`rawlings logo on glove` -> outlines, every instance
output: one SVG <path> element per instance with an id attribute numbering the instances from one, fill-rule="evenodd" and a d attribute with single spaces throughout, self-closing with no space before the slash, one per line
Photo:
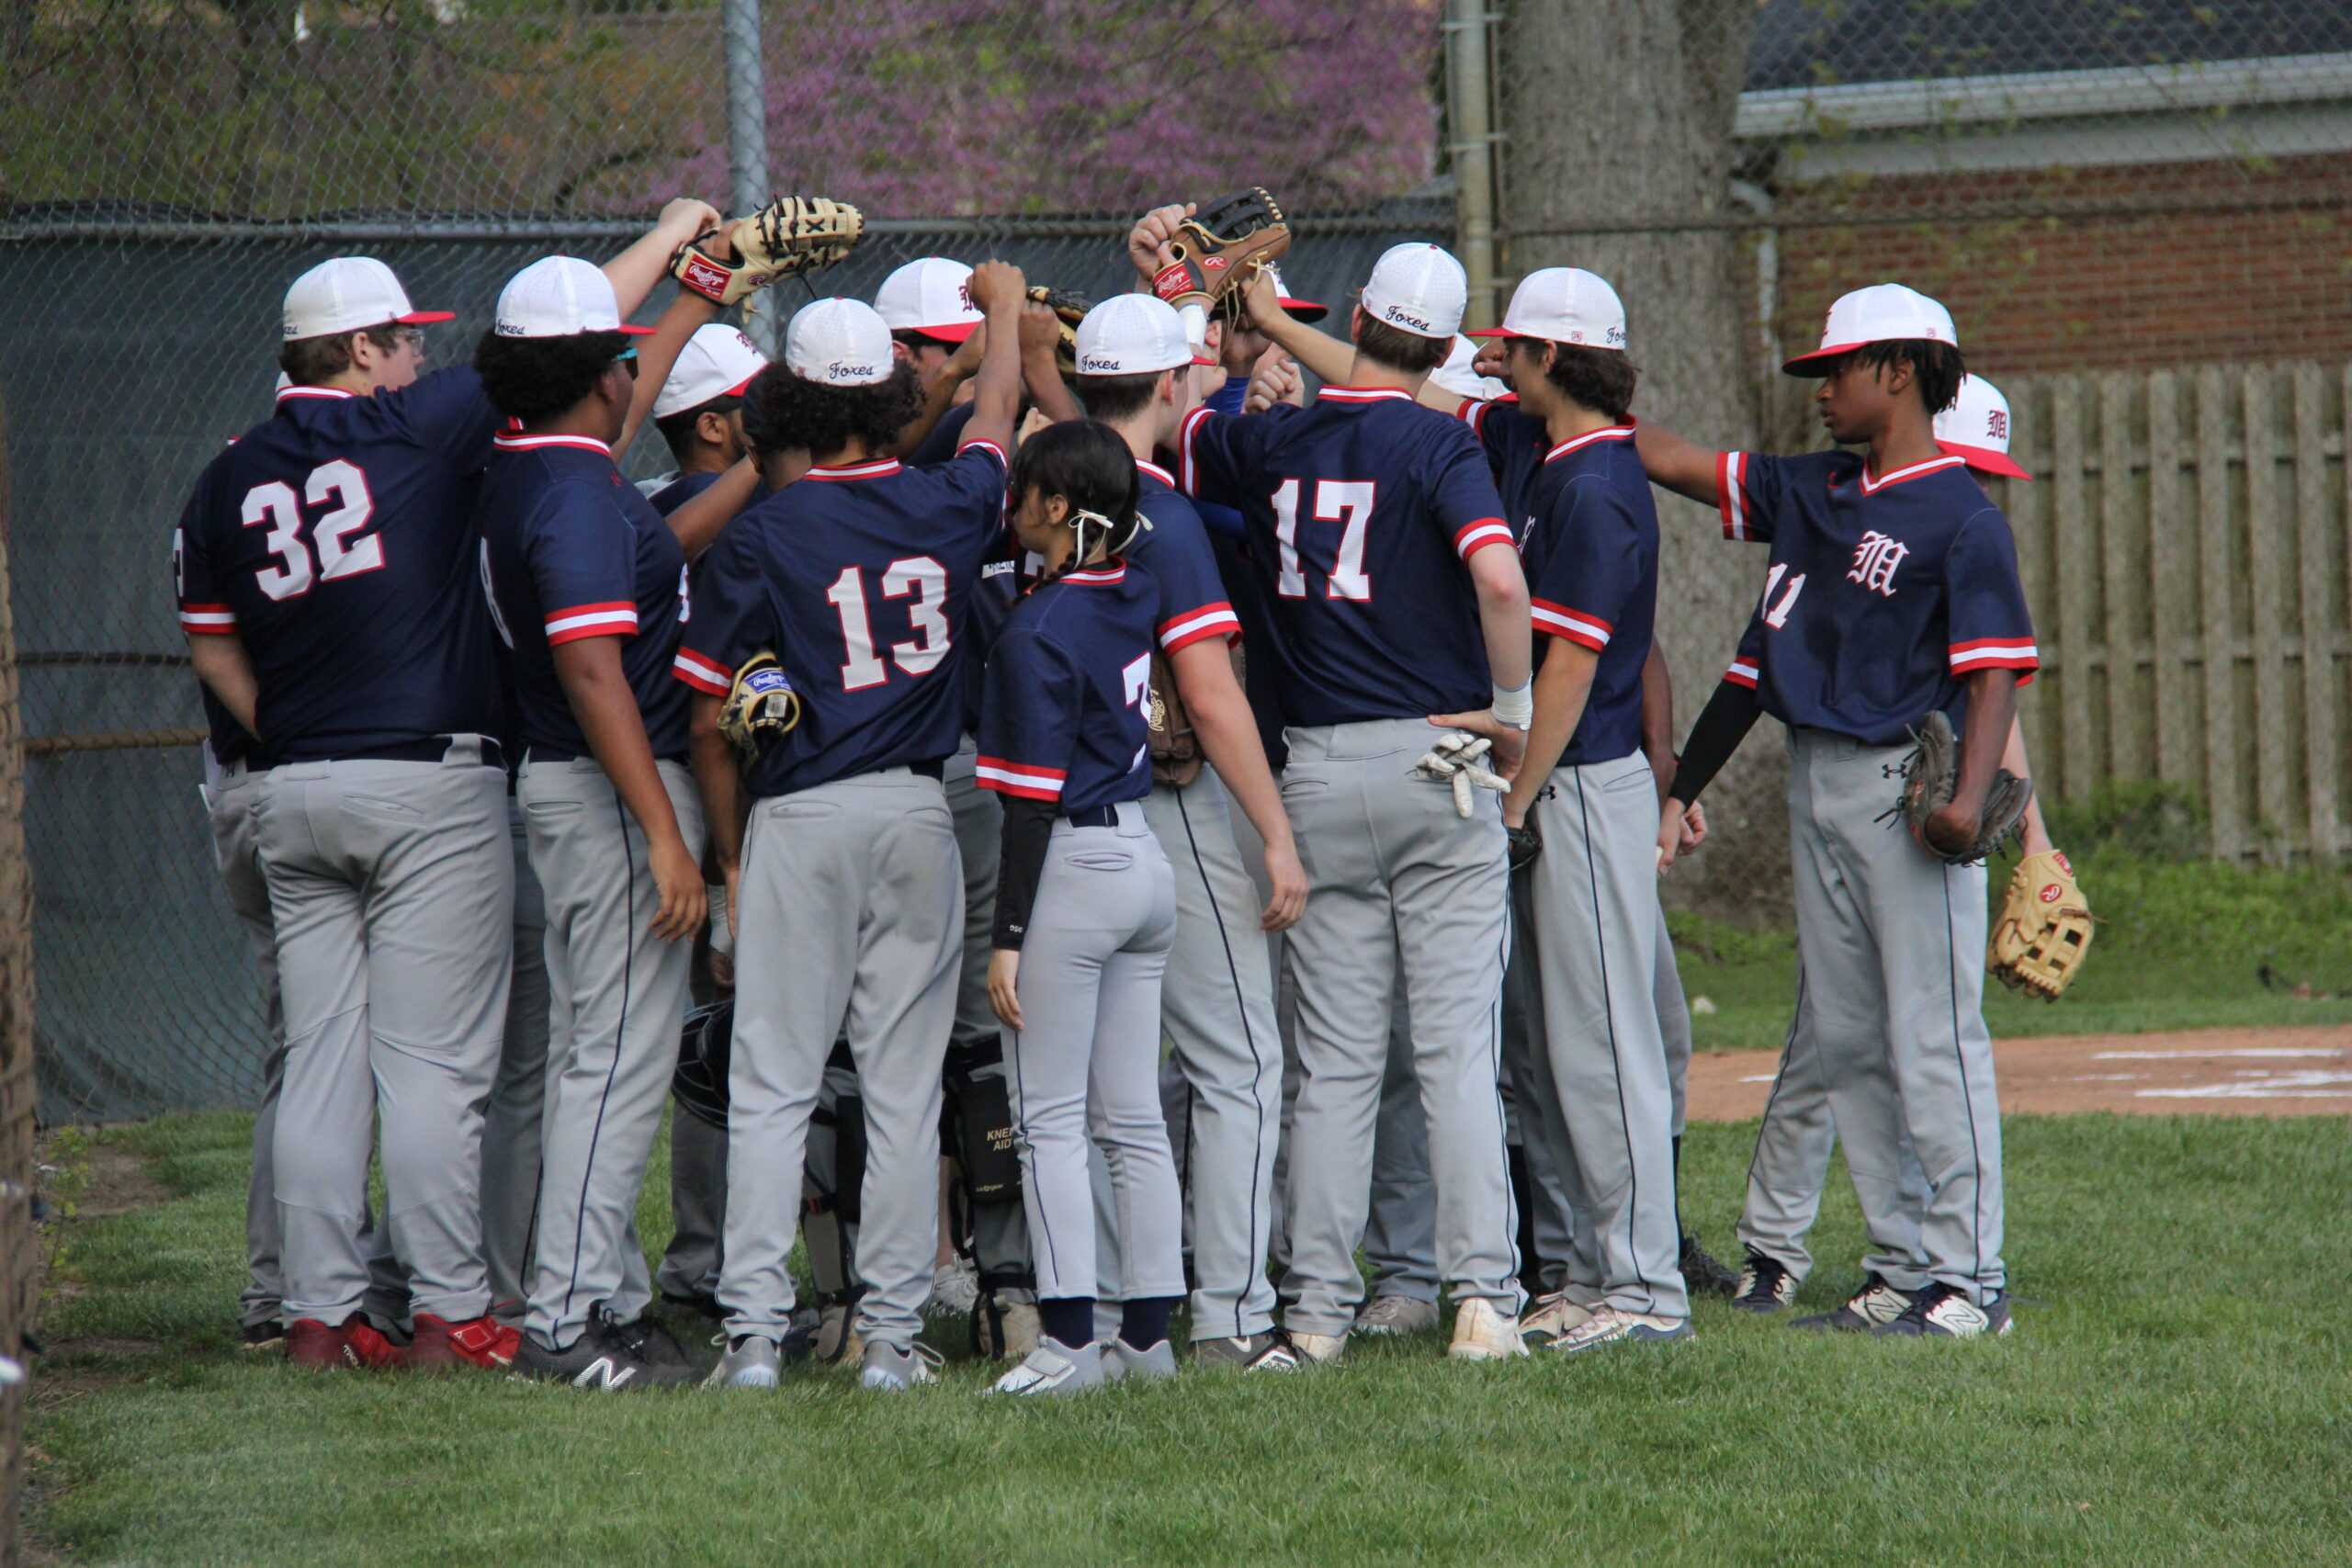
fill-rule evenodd
<path id="1" fill-rule="evenodd" d="M 776 279 L 819 271 L 846 258 L 863 235 L 863 218 L 857 208 L 825 197 L 786 196 L 728 225 L 724 231 L 736 256 L 733 262 L 718 259 L 707 247 L 715 230 L 679 248 L 671 260 L 670 271 L 682 286 L 722 306 L 735 304 Z"/>
<path id="2" fill-rule="evenodd" d="M 2053 851 L 2024 857 L 2013 872 L 1988 942 L 1987 973 L 2011 987 L 2052 1002 L 2059 998 L 2075 976 L 2090 945 L 2094 919 L 2064 854 Z"/>

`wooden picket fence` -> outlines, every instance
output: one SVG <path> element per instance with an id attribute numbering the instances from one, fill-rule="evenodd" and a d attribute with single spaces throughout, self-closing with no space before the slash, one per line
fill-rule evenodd
<path id="1" fill-rule="evenodd" d="M 2346 449 L 2352 365 L 2218 365 L 2174 370 L 2021 378 L 2007 383 L 2018 459 L 2038 481 L 1994 486 L 2013 522 L 2045 672 L 2021 705 L 2035 774 L 2046 795 L 2078 801 L 2109 782 L 2157 779 L 2187 787 L 2208 802 L 2217 857 L 2339 860 L 2352 854 L 2344 795 L 2352 770 L 2352 504 Z"/>

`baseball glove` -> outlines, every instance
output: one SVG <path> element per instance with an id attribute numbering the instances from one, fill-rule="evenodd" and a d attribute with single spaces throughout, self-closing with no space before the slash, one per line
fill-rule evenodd
<path id="1" fill-rule="evenodd" d="M 734 304 L 776 279 L 819 271 L 846 258 L 862 236 L 863 220 L 859 209 L 821 197 L 786 196 L 727 226 L 736 257 L 732 263 L 718 260 L 706 247 L 709 232 L 680 247 L 671 259 L 670 271 L 681 285 L 723 306 Z"/>
<path id="2" fill-rule="evenodd" d="M 1944 713 L 1931 712 L 1915 736 L 1917 745 L 1903 771 L 1905 782 L 1897 809 L 1916 839 L 1929 852 L 1954 864 L 1969 864 L 1989 857 L 2007 837 L 2018 830 L 2031 793 L 2031 784 L 2003 769 L 1995 772 L 1974 838 L 1952 852 L 1939 849 L 1928 840 L 1925 829 L 1928 818 L 1955 795 L 1960 763 L 1958 740 Z"/>
<path id="3" fill-rule="evenodd" d="M 1148 742 L 1154 781 L 1179 789 L 1191 785 L 1203 769 L 1204 756 L 1196 733 L 1164 656 L 1156 650 L 1151 655 L 1149 694 L 1147 705 Z"/>
<path id="4" fill-rule="evenodd" d="M 1450 784 L 1456 814 L 1466 819 L 1474 814 L 1475 786 L 1500 793 L 1509 790 L 1509 782 L 1482 765 L 1484 758 L 1491 749 L 1491 740 L 1456 730 L 1448 732 L 1417 761 L 1412 776 Z"/>
<path id="5" fill-rule="evenodd" d="M 1240 294 L 1262 265 L 1279 259 L 1287 250 L 1292 235 L 1279 204 L 1264 187 L 1254 187 L 1221 197 L 1179 225 L 1178 238 L 1170 244 L 1170 262 L 1153 279 L 1154 291 L 1170 305 L 1238 303 Z"/>
<path id="6" fill-rule="evenodd" d="M 2056 1001 L 2075 978 L 2092 942 L 2092 917 L 2065 855 L 2053 851 L 2024 857 L 2013 872 L 1988 944 L 1987 971 L 2005 984 L 2046 1000 Z"/>
<path id="7" fill-rule="evenodd" d="M 787 733 L 798 723 L 800 701 L 773 652 L 763 651 L 752 656 L 738 671 L 719 716 L 719 731 L 745 755 L 756 757 L 765 746 Z"/>
<path id="8" fill-rule="evenodd" d="M 1516 871 L 1525 868 L 1540 854 L 1543 847 L 1540 833 L 1532 819 L 1523 826 L 1515 828 L 1506 825 L 1510 870 Z"/>
<path id="9" fill-rule="evenodd" d="M 1094 302 L 1077 292 L 1037 285 L 1028 288 L 1027 296 L 1034 302 L 1046 305 L 1053 310 L 1059 322 L 1059 336 L 1056 355 L 1058 370 L 1066 378 L 1077 375 L 1076 345 L 1078 327 Z"/>

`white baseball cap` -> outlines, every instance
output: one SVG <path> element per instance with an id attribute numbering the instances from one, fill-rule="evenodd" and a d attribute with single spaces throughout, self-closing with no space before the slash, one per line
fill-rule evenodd
<path id="1" fill-rule="evenodd" d="M 389 265 L 371 256 L 341 256 L 323 261 L 300 276 L 288 289 L 283 304 L 283 337 L 289 342 L 393 323 L 420 325 L 451 321 L 453 312 L 416 310 Z"/>
<path id="2" fill-rule="evenodd" d="M 1278 301 L 1286 313 L 1300 321 L 1311 323 L 1321 321 L 1328 313 L 1329 308 L 1323 303 L 1294 296 L 1278 269 L 1270 262 L 1264 268 L 1272 279 L 1278 297 Z"/>
<path id="3" fill-rule="evenodd" d="M 575 336 L 594 333 L 617 332 L 632 335 L 649 335 L 654 329 L 628 324 L 621 320 L 614 289 L 599 267 L 582 258 L 556 255 L 535 261 L 510 279 L 500 294 L 494 313 L 493 334 L 503 338 L 538 339 Z"/>
<path id="4" fill-rule="evenodd" d="M 1466 276 L 1461 263 L 1435 243 L 1416 243 L 1394 246 L 1378 260 L 1361 294 L 1361 306 L 1371 319 L 1422 337 L 1448 338 L 1457 333 L 1466 305 Z"/>
<path id="5" fill-rule="evenodd" d="M 1430 379 L 1444 389 L 1467 399 L 1488 400 L 1507 395 L 1510 389 L 1498 379 L 1476 374 L 1471 368 L 1479 346 L 1469 337 L 1457 334 L 1453 341 L 1453 347 L 1444 364 L 1430 373 Z"/>
<path id="6" fill-rule="evenodd" d="M 1783 362 L 1784 373 L 1809 377 L 1816 372 L 1807 367 L 1875 343 L 1901 341 L 1931 341 L 1958 346 L 1956 330 L 1948 310 L 1937 300 L 1900 284 L 1885 283 L 1852 291 L 1838 298 L 1826 314 L 1820 347 Z"/>
<path id="7" fill-rule="evenodd" d="M 972 305 L 969 291 L 970 265 L 947 258 L 933 256 L 909 262 L 888 275 L 878 288 L 873 304 L 890 332 L 910 331 L 946 342 L 962 343 L 984 321 L 984 314 Z"/>
<path id="8" fill-rule="evenodd" d="M 1962 457 L 1969 467 L 1995 476 L 2028 480 L 2033 478 L 2007 456 L 2012 439 L 2009 402 L 1996 386 L 1978 375 L 1969 374 L 1962 377 L 1954 404 L 1933 417 L 1932 434 L 1941 451 Z"/>
<path id="9" fill-rule="evenodd" d="M 1475 338 L 1529 339 L 1621 351 L 1627 347 L 1626 319 L 1622 301 L 1612 288 L 1596 274 L 1576 267 L 1545 267 L 1526 275 L 1515 289 L 1501 326 L 1467 334 Z"/>
<path id="10" fill-rule="evenodd" d="M 1197 351 L 1187 336 L 1183 321 L 1177 310 L 1153 294 L 1129 293 L 1112 297 L 1089 310 L 1077 328 L 1075 348 L 1077 374 L 1082 378 L 1142 375 L 1196 365 L 1212 365 L 1217 360 Z"/>
<path id="11" fill-rule="evenodd" d="M 785 344 L 785 364 L 796 374 L 819 384 L 839 387 L 875 385 L 888 380 L 896 370 L 888 326 L 876 309 L 852 298 L 826 298 L 803 306 L 787 323 Z"/>
<path id="12" fill-rule="evenodd" d="M 695 408 L 721 397 L 740 397 L 767 361 L 749 337 L 738 328 L 718 322 L 700 326 L 682 349 L 653 405 L 652 415 L 658 420 Z"/>

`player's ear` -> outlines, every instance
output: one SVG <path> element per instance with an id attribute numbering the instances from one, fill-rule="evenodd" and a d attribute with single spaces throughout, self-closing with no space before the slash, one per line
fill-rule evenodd
<path id="1" fill-rule="evenodd" d="M 698 440 L 711 446 L 723 447 L 728 445 L 731 432 L 730 422 L 735 416 L 731 411 L 724 413 L 707 410 L 697 416 L 695 434 Z"/>
<path id="2" fill-rule="evenodd" d="M 1350 339 L 1351 343 L 1360 341 L 1361 330 L 1365 319 L 1364 311 L 1360 304 L 1351 308 L 1350 321 Z"/>

